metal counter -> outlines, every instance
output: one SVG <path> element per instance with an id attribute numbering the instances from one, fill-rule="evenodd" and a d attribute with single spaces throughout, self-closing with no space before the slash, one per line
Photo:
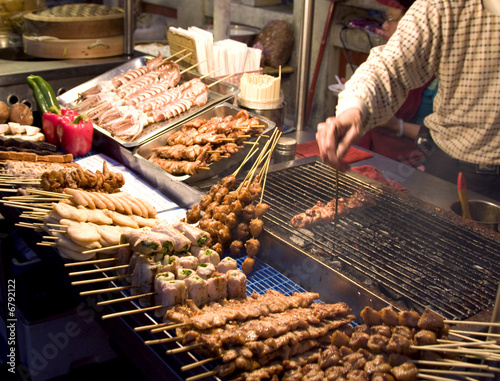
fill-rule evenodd
<path id="1" fill-rule="evenodd" d="M 93 78 L 126 62 L 130 59 L 135 57 L 120 56 L 98 59 L 76 60 L 45 60 L 25 57 L 25 59 L 15 60 L 16 56 L 10 57 L 1 51 L 0 58 L 13 58 L 11 59 L 0 59 L 0 100 L 10 105 L 19 102 L 27 104 L 35 111 L 36 107 L 32 92 L 27 83 L 26 78 L 31 74 L 40 75 L 50 83 L 57 95 L 59 95 Z"/>

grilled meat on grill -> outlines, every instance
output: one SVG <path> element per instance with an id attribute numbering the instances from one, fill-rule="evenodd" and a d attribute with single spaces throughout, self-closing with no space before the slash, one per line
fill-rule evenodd
<path id="1" fill-rule="evenodd" d="M 311 208 L 302 213 L 294 216 L 290 221 L 293 226 L 297 228 L 308 228 L 322 223 L 334 221 L 335 217 L 336 200 L 334 199 L 325 204 L 319 201 Z M 352 212 L 360 211 L 367 207 L 375 206 L 375 201 L 374 197 L 361 188 L 348 198 L 339 198 L 337 215 L 338 217 L 346 215 Z"/>

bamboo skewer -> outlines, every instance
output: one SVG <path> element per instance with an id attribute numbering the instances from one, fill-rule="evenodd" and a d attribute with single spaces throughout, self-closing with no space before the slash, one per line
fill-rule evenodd
<path id="1" fill-rule="evenodd" d="M 143 331 L 149 330 L 155 328 L 163 327 L 169 325 L 169 323 L 161 323 L 159 324 L 154 324 L 142 326 L 136 327 L 135 326 L 134 331 L 138 332 Z"/>
<path id="2" fill-rule="evenodd" d="M 168 330 L 185 327 L 191 325 L 191 323 L 180 323 L 176 324 L 167 325 L 164 327 L 159 327 L 151 330 L 151 334 L 162 332 L 166 330 Z"/>
<path id="3" fill-rule="evenodd" d="M 230 74 L 223 78 L 211 83 L 212 84 L 207 85 L 208 89 L 209 88 L 219 83 L 224 81 L 229 78 L 235 75 L 237 73 L 232 73 L 234 74 Z"/>
<path id="4" fill-rule="evenodd" d="M 192 52 L 189 53 L 180 58 L 173 62 L 177 63 L 190 56 L 191 54 L 192 56 Z"/>
<path id="5" fill-rule="evenodd" d="M 454 375 L 465 376 L 469 376 L 490 377 L 494 377 L 494 374 L 492 373 L 475 372 L 471 371 L 459 371 L 449 370 L 427 369 L 420 369 L 419 367 L 419 374 L 422 373 L 429 373 Z"/>
<path id="6" fill-rule="evenodd" d="M 463 343 L 465 342 L 457 342 L 455 341 L 450 343 L 448 342 L 440 344 L 431 345 L 411 346 L 412 349 L 426 350 L 430 348 L 441 348 L 441 349 L 461 347 L 482 346 L 484 346 L 490 344 L 496 344 L 496 341 L 492 340 L 494 341 L 484 341 L 476 342 L 478 341 L 469 342 Z"/>
<path id="7" fill-rule="evenodd" d="M 106 259 L 101 259 L 85 261 L 77 262 L 65 263 L 64 266 L 65 267 L 81 266 L 82 265 L 96 264 L 113 261 L 117 259 L 115 258 L 104 258 Z"/>
<path id="8" fill-rule="evenodd" d="M 39 226 L 37 226 L 34 224 L 32 224 L 24 222 L 18 222 L 20 223 L 16 223 L 15 226 L 20 227 L 30 228 L 35 229 L 39 228 Z"/>
<path id="9" fill-rule="evenodd" d="M 46 223 L 44 224 L 40 224 L 41 226 L 45 225 L 49 227 L 57 227 L 61 228 L 65 228 L 69 227 L 66 225 L 51 223 Z"/>
<path id="10" fill-rule="evenodd" d="M 37 245 L 39 246 L 43 246 L 56 247 L 57 245 L 57 243 L 53 242 L 38 242 Z"/>
<path id="11" fill-rule="evenodd" d="M 121 286 L 119 287 L 112 287 L 110 288 L 93 290 L 80 292 L 79 295 L 84 296 L 97 294 L 102 293 L 120 291 L 130 289 L 135 287 L 133 286 Z"/>
<path id="12" fill-rule="evenodd" d="M 165 306 L 153 306 L 149 307 L 141 308 L 136 309 L 123 311 L 106 315 L 103 315 L 102 318 L 103 320 L 106 319 L 123 316 L 135 314 L 145 312 L 156 310 L 161 308 L 165 308 Z"/>
<path id="13" fill-rule="evenodd" d="M 205 364 L 210 362 L 215 361 L 219 359 L 219 357 L 212 357 L 214 358 L 209 358 L 192 363 L 188 365 L 186 365 L 180 368 L 180 370 L 184 372 Z"/>
<path id="14" fill-rule="evenodd" d="M 475 336 L 485 336 L 495 338 L 500 338 L 500 334 L 489 333 L 485 332 L 465 331 L 461 331 L 449 330 L 449 334 L 458 337 L 463 338 L 467 338 L 467 336 L 460 334 L 463 334 Z"/>
<path id="15" fill-rule="evenodd" d="M 219 68 L 215 70 L 200 77 L 200 79 L 203 79 L 210 76 L 212 74 L 216 72 L 221 70 L 221 68 Z"/>
<path id="16" fill-rule="evenodd" d="M 51 208 L 47 209 L 34 207 L 30 205 L 22 203 L 11 202 L 0 200 L 0 202 L 4 203 L 5 206 L 15 207 L 16 208 L 22 208 L 39 212 L 43 212 L 47 213 L 50 209 Z"/>
<path id="17" fill-rule="evenodd" d="M 73 276 L 84 275 L 102 272 L 110 271 L 118 269 L 127 268 L 129 267 L 129 264 L 125 264 L 127 265 L 122 265 L 109 267 L 105 268 L 99 268 L 90 270 L 86 270 L 77 272 L 72 272 L 68 273 L 69 276 Z"/>
<path id="18" fill-rule="evenodd" d="M 205 344 L 198 343 L 200 344 L 195 344 L 178 348 L 172 349 L 165 352 L 169 355 L 190 351 L 192 349 L 198 348 L 203 346 Z"/>
<path id="19" fill-rule="evenodd" d="M 32 201 L 34 202 L 38 201 L 57 202 L 61 200 L 61 198 L 44 197 L 32 196 L 6 196 L 8 197 L 3 197 L 4 200 L 11 201 L 23 201 L 28 202 Z"/>
<path id="20" fill-rule="evenodd" d="M 500 355 L 486 350 L 481 350 L 467 349 L 466 355 L 473 355 L 477 357 L 480 357 L 484 359 L 500 359 Z M 410 348 L 415 349 L 420 349 L 428 351 L 446 352 L 455 353 L 459 353 L 464 354 L 464 350 L 461 349 L 449 348 L 427 347 L 414 346 L 410 346 Z"/>
<path id="21" fill-rule="evenodd" d="M 126 277 L 125 275 L 121 276 L 116 276 L 100 278 L 91 279 L 87 280 L 77 281 L 71 282 L 72 285 L 81 285 L 97 283 L 102 282 L 115 280 L 122 279 Z"/>
<path id="22" fill-rule="evenodd" d="M 437 376 L 432 375 L 428 374 L 418 374 L 417 377 L 423 379 L 439 381 L 456 381 L 456 379 L 449 378 Z"/>
<path id="23" fill-rule="evenodd" d="M 149 293 L 140 294 L 131 296 L 114 299 L 109 300 L 105 301 L 98 302 L 97 305 L 107 305 L 120 302 L 128 301 L 136 299 L 147 296 L 155 295 L 157 293 L 153 292 L 149 292 Z"/>
<path id="24" fill-rule="evenodd" d="M 31 219 L 37 220 L 40 221 L 44 221 L 44 216 L 33 214 L 24 214 L 24 213 L 20 215 L 20 218 Z"/>
<path id="25" fill-rule="evenodd" d="M 174 57 L 180 54 L 181 54 L 187 50 L 186 48 L 184 49 L 183 49 L 173 54 L 166 58 L 162 59 L 161 63 L 162 63 L 166 62 L 170 60 Z"/>
<path id="26" fill-rule="evenodd" d="M 95 249 L 83 251 L 82 254 L 89 254 L 104 251 L 111 250 L 117 248 L 125 247 L 129 246 L 129 243 L 123 243 L 125 244 L 120 244 L 116 245 L 103 247 Z"/>
<path id="27" fill-rule="evenodd" d="M 481 347 L 491 349 L 496 349 L 496 350 L 500 349 L 500 346 L 495 344 L 499 341 L 485 341 L 473 338 L 470 338 L 466 336 L 463 336 L 462 338 L 470 341 L 465 343 L 460 341 L 461 345 L 456 345 L 461 347 L 466 346 L 474 346 L 475 343 L 478 347 Z M 455 340 L 437 340 L 439 344 L 440 343 L 447 343 L 452 344 L 458 342 Z"/>
<path id="28" fill-rule="evenodd" d="M 214 376 L 218 374 L 218 370 L 216 369 L 213 370 L 208 372 L 207 372 L 194 376 L 188 378 L 187 377 L 185 381 L 195 381 L 212 376 Z"/>
<path id="29" fill-rule="evenodd" d="M 60 237 L 52 236 L 42 236 L 43 239 L 47 239 L 51 240 L 50 239 L 54 240 L 58 240 L 59 238 Z"/>
<path id="30" fill-rule="evenodd" d="M 167 343 L 180 340 L 184 337 L 179 337 L 175 336 L 175 337 L 152 340 L 149 340 L 144 342 L 145 345 L 153 345 L 158 344 Z"/>
<path id="31" fill-rule="evenodd" d="M 199 62 L 184 70 L 180 72 L 181 75 L 189 71 L 202 63 L 206 62 L 208 60 L 204 60 L 204 61 Z"/>
<path id="32" fill-rule="evenodd" d="M 64 198 L 71 198 L 72 196 L 68 194 L 64 193 L 60 193 L 47 191 L 39 189 L 32 188 L 28 188 L 27 191 L 30 194 L 42 195 L 46 196 Z"/>
<path id="33" fill-rule="evenodd" d="M 487 326 L 496 327 L 500 327 L 500 322 L 491 322 L 471 321 L 462 321 L 448 320 L 444 320 L 444 323 L 450 324 L 454 324 L 473 325 Z"/>
<path id="34" fill-rule="evenodd" d="M 500 372 L 500 368 L 494 367 L 484 364 L 476 364 L 467 362 L 452 360 L 448 360 L 444 359 L 443 361 L 421 360 L 412 360 L 410 361 L 416 364 L 429 365 L 437 366 L 456 367 L 482 369 Z"/>
<path id="35" fill-rule="evenodd" d="M 41 183 L 41 180 L 33 179 L 0 179 L 0 183 L 4 184 L 5 185 L 37 185 Z"/>

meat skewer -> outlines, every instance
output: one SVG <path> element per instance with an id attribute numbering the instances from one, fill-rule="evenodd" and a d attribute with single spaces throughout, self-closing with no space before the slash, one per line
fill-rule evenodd
<path id="1" fill-rule="evenodd" d="M 142 131 L 144 127 L 151 123 L 162 121 L 185 112 L 194 106 L 200 106 L 206 104 L 208 95 L 208 88 L 198 77 L 179 85 L 178 83 L 182 74 L 176 62 L 161 60 L 161 54 L 154 59 L 149 61 L 145 67 L 130 70 L 108 81 L 103 82 L 80 94 L 78 104 L 73 108 L 80 113 L 84 112 L 96 123 L 118 137 L 125 139 L 134 140 Z"/>
<path id="2" fill-rule="evenodd" d="M 202 309 L 198 311 L 193 311 L 189 309 L 182 309 L 174 308 L 168 311 L 165 316 L 165 321 L 171 321 L 175 323 L 190 323 L 197 329 L 203 330 L 224 325 L 227 321 L 232 320 L 242 321 L 274 312 L 282 312 L 294 307 L 310 305 L 314 300 L 319 298 L 319 295 L 315 293 L 296 293 L 291 296 L 287 297 L 280 293 L 269 289 L 265 295 L 253 295 L 241 301 L 234 300 L 228 301 L 225 305 L 214 307 L 206 306 Z M 192 316 L 196 316 L 196 318 L 192 320 Z M 159 332 L 152 330 L 152 333 Z"/>
<path id="3" fill-rule="evenodd" d="M 335 211 L 338 207 L 337 216 L 343 216 L 352 212 L 356 212 L 362 210 L 367 207 L 371 207 L 376 205 L 374 197 L 361 188 L 348 198 L 338 198 L 338 204 L 336 199 L 329 201 L 326 205 L 319 201 L 311 208 L 302 213 L 295 215 L 290 221 L 293 226 L 297 228 L 306 228 L 314 226 L 324 222 L 330 222 L 334 220 L 336 215 Z"/>

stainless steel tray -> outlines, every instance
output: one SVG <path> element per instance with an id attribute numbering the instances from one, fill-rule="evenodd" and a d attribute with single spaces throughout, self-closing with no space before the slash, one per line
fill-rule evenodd
<path id="1" fill-rule="evenodd" d="M 250 149 L 251 145 L 245 145 L 235 154 L 228 158 L 222 159 L 209 165 L 210 170 L 202 170 L 192 175 L 174 176 L 160 168 L 148 160 L 152 153 L 152 148 L 165 145 L 168 138 L 175 132 L 181 129 L 183 124 L 177 126 L 158 136 L 141 146 L 134 149 L 133 155 L 136 159 L 136 163 L 139 167 L 142 175 L 147 179 L 156 178 L 158 171 L 170 178 L 190 184 L 213 177 L 224 171 L 234 171 L 247 154 Z M 224 117 L 230 115 L 234 116 L 242 109 L 227 103 L 223 103 L 201 113 L 196 116 L 205 119 L 209 119 L 213 117 Z M 275 123 L 268 119 L 251 112 L 249 112 L 249 116 L 259 118 L 261 124 L 265 125 L 264 130 L 264 134 L 269 134 L 275 127 Z M 254 141 L 257 137 L 252 137 L 247 141 Z"/>
<path id="2" fill-rule="evenodd" d="M 113 135 L 105 129 L 99 126 L 94 124 L 95 131 L 106 136 L 124 146 L 129 148 L 138 146 L 160 134 L 180 124 L 184 123 L 198 114 L 237 95 L 239 88 L 226 82 L 219 82 L 209 88 L 207 103 L 203 106 L 194 106 L 185 113 L 161 122 L 151 124 L 145 127 L 143 131 L 137 138 L 132 141 L 126 141 Z M 71 105 L 75 105 L 79 94 L 100 82 L 112 79 L 116 76 L 129 70 L 145 66 L 147 62 L 151 57 L 138 57 L 88 81 L 66 92 L 58 97 L 60 104 L 66 107 Z M 193 78 L 198 77 L 200 75 L 187 72 L 182 74 L 181 83 L 188 81 Z M 215 79 L 206 77 L 201 80 L 208 85 L 216 81 Z"/>

